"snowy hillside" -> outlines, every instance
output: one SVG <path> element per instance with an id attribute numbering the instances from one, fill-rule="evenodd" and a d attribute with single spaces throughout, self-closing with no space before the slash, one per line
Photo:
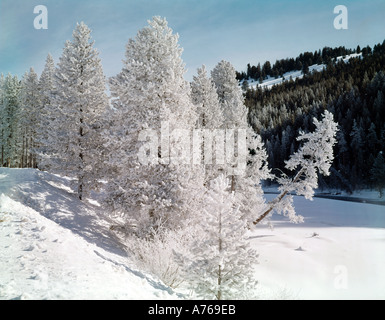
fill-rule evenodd
<path id="1" fill-rule="evenodd" d="M 283 74 L 283 77 L 279 77 L 277 78 L 269 76 L 260 84 L 258 80 L 250 79 L 248 81 L 249 88 L 255 89 L 257 87 L 268 89 L 271 89 L 275 85 L 281 84 L 282 82 L 287 81 L 291 79 L 294 81 L 303 77 L 303 74 L 301 70 L 293 70 L 295 71 L 290 71 Z M 342 60 L 346 63 L 353 58 L 362 57 L 362 53 L 356 54 L 358 53 L 354 53 L 349 55 L 336 57 L 336 61 L 338 62 Z M 309 73 L 315 72 L 319 72 L 326 68 L 325 64 L 316 64 L 309 66 Z M 239 84 L 242 85 L 243 81 Z"/>
<path id="2" fill-rule="evenodd" d="M 135 269 L 114 240 L 107 221 L 103 217 L 103 212 L 98 211 L 98 207 L 81 203 L 72 192 L 68 180 L 31 169 L 12 169 L 0 168 L 0 299 L 175 299 L 179 297 L 158 280 Z"/>
<path id="3" fill-rule="evenodd" d="M 81 203 L 72 192 L 69 180 L 31 169 L 0 169 L 0 299 L 176 299 L 185 297 L 176 293 L 153 277 L 135 268 L 118 245 L 109 229 L 110 224 L 96 204 Z M 257 296 L 263 299 L 385 299 L 385 276 L 383 271 L 385 267 L 385 206 L 316 199 L 312 202 L 295 196 L 295 205 L 299 213 L 305 217 L 305 223 L 296 225 L 288 222 L 280 216 L 273 219 L 274 228 L 270 229 L 264 224 L 249 232 L 249 239 L 253 248 L 259 253 L 259 263 L 254 267 L 259 284 L 256 288 Z"/>

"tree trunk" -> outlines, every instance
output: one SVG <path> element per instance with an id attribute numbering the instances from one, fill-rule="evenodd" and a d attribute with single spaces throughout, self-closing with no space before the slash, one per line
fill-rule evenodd
<path id="1" fill-rule="evenodd" d="M 78 178 L 78 195 L 80 200 L 84 199 L 83 198 L 83 188 L 84 168 L 84 159 L 82 146 L 83 142 L 83 138 L 84 134 L 83 129 L 83 121 L 84 123 L 83 114 L 83 107 L 84 106 L 80 105 L 79 112 L 80 112 L 79 135 L 78 146 L 80 150 L 79 154 L 80 162 L 80 172 Z M 80 76 L 82 76 L 83 72 L 83 64 L 80 68 Z M 81 82 L 80 84 L 81 88 L 83 86 L 83 82 Z M 83 90 L 81 90 L 81 93 L 83 93 Z"/>
<path id="2" fill-rule="evenodd" d="M 84 159 L 82 149 L 82 144 L 83 130 L 82 123 L 83 125 L 83 120 L 81 117 L 80 121 L 80 125 L 79 134 L 80 134 L 79 143 L 80 153 L 79 151 L 80 165 L 80 172 L 78 178 L 78 195 L 80 200 L 84 199 L 83 198 L 83 179 L 84 171 L 83 173 L 84 165 Z"/>
<path id="3" fill-rule="evenodd" d="M 222 272 L 221 267 L 219 264 L 218 269 L 218 286 L 217 299 L 220 300 L 222 299 L 221 286 L 222 277 L 221 272 Z"/>
<path id="4" fill-rule="evenodd" d="M 233 174 L 231 177 L 231 192 L 234 192 L 235 190 L 235 177 Z"/>
<path id="5" fill-rule="evenodd" d="M 81 177 L 79 177 L 78 192 L 78 196 L 81 201 L 83 197 L 83 178 Z"/>
<path id="6" fill-rule="evenodd" d="M 278 204 L 288 193 L 287 189 L 286 191 L 284 191 L 276 198 L 269 202 L 269 208 L 254 221 L 253 222 L 254 225 L 258 224 L 261 221 L 273 210 L 277 203 Z M 302 167 L 293 180 L 293 183 L 296 183 L 301 177 L 305 170 L 305 169 L 306 168 Z"/>
<path id="7" fill-rule="evenodd" d="M 220 300 L 221 300 L 222 296 L 221 288 L 222 280 L 222 274 L 221 265 L 218 265 L 218 286 L 217 299 Z M 222 215 L 220 211 L 219 213 L 219 239 L 218 244 L 219 254 L 221 254 L 222 250 L 222 219 L 221 221 Z"/>
<path id="8" fill-rule="evenodd" d="M 274 208 L 277 203 L 278 203 L 287 195 L 288 191 L 286 191 L 281 194 L 275 199 L 270 202 L 269 201 L 270 206 L 268 210 L 267 210 L 254 221 L 253 224 L 255 225 L 257 224 L 265 218 Z"/>

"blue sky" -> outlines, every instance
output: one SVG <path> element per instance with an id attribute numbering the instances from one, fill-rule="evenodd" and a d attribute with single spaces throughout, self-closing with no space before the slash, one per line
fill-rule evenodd
<path id="1" fill-rule="evenodd" d="M 77 22 L 84 21 L 93 31 L 92 36 L 95 41 L 95 47 L 99 50 L 105 74 L 111 77 L 120 71 L 127 41 L 135 36 L 138 30 L 147 25 L 147 20 L 156 15 L 166 17 L 171 28 L 180 35 L 180 45 L 184 48 L 183 59 L 187 67 L 186 79 L 191 80 L 197 68 L 204 64 L 211 70 L 221 59 L 229 60 L 238 71 L 246 70 L 246 63 L 256 64 L 268 60 L 274 63 L 276 59 L 295 57 L 303 51 L 312 51 L 328 46 L 332 47 L 343 45 L 349 48 L 376 44 L 385 40 L 385 0 L 337 0 L 268 0 L 125 0 L 0 0 L 0 72 L 16 74 L 20 76 L 32 66 L 40 74 L 43 68 L 46 57 L 49 51 L 57 62 L 61 54 L 65 41 L 71 38 L 72 32 Z M 36 30 L 32 24 L 36 16 L 32 11 L 36 5 L 45 5 L 48 10 L 48 30 Z M 336 30 L 332 24 L 337 15 L 333 13 L 334 7 L 341 4 L 348 8 L 348 30 Z"/>

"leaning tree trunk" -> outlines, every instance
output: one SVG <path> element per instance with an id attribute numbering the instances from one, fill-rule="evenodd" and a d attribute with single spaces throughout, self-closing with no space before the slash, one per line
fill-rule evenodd
<path id="1" fill-rule="evenodd" d="M 269 208 L 254 221 L 253 222 L 254 225 L 258 224 L 261 221 L 268 216 L 268 215 L 274 208 L 289 192 L 288 190 L 285 190 L 276 198 L 269 202 Z M 293 184 L 294 183 L 298 182 L 302 175 L 305 171 L 305 169 L 306 168 L 302 167 L 293 180 Z"/>

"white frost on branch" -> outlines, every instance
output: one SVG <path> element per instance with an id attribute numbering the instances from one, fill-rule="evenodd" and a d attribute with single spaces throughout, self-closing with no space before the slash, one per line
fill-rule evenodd
<path id="1" fill-rule="evenodd" d="M 184 275 L 196 292 L 199 297 L 207 299 L 222 299 L 251 298 L 256 285 L 254 266 L 257 261 L 257 253 L 250 247 L 250 243 L 247 239 L 247 221 L 241 218 L 241 214 L 235 204 L 235 197 L 234 192 L 229 194 L 230 188 L 229 180 L 223 174 L 212 180 L 206 195 L 204 208 L 199 214 L 199 219 L 195 229 L 195 236 L 187 252 L 176 252 L 176 257 L 183 269 Z"/>
<path id="2" fill-rule="evenodd" d="M 323 175 L 327 176 L 330 174 L 329 170 L 334 158 L 333 153 L 333 147 L 336 142 L 337 124 L 333 120 L 333 116 L 330 112 L 325 111 L 322 121 L 318 121 L 315 117 L 313 120 L 316 127 L 315 131 L 310 133 L 303 133 L 302 131 L 297 139 L 299 141 L 305 141 L 302 147 L 286 161 L 286 168 L 290 170 L 300 169 L 296 177 L 289 183 L 285 183 L 280 190 L 295 191 L 297 195 L 302 195 L 307 199 L 311 200 L 314 194 L 314 191 L 318 186 L 317 172 Z"/>
<path id="3" fill-rule="evenodd" d="M 297 140 L 305 142 L 300 149 L 292 155 L 286 163 L 286 168 L 290 170 L 297 170 L 296 174 L 292 179 L 285 175 L 277 180 L 280 184 L 280 193 L 276 198 L 269 202 L 267 209 L 253 223 L 258 224 L 261 220 L 265 218 L 273 211 L 284 214 L 289 217 L 291 222 L 301 222 L 303 218 L 295 214 L 290 193 L 293 192 L 298 195 L 302 195 L 307 199 L 312 200 L 314 195 L 314 191 L 318 186 L 318 173 L 325 175 L 329 175 L 329 170 L 334 158 L 333 153 L 333 147 L 336 143 L 337 123 L 333 121 L 333 115 L 329 112 L 325 110 L 321 122 L 314 118 L 314 122 L 316 129 L 310 133 L 301 133 Z"/>

